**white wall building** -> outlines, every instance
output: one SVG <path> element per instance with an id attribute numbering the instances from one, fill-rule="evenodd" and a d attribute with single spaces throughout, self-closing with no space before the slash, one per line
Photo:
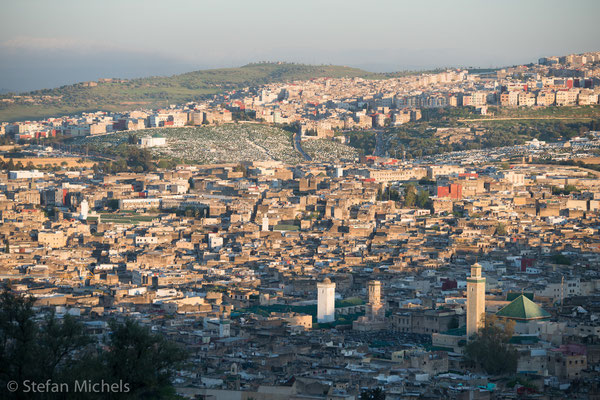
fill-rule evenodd
<path id="1" fill-rule="evenodd" d="M 147 148 L 165 146 L 166 144 L 166 138 L 162 137 L 158 137 L 144 136 L 139 140 L 139 144 L 141 148 Z"/>
<path id="2" fill-rule="evenodd" d="M 13 180 L 14 179 L 26 179 L 43 178 L 44 174 L 44 173 L 37 170 L 33 170 L 29 171 L 25 170 L 20 170 L 22 171 L 9 171 L 9 179 Z"/>
<path id="3" fill-rule="evenodd" d="M 318 298 L 318 302 L 317 319 L 319 323 L 324 323 L 333 322 L 335 319 L 335 283 L 331 282 L 331 281 L 328 277 L 322 282 L 317 283 Z"/>
<path id="4" fill-rule="evenodd" d="M 210 250 L 214 251 L 218 251 L 223 245 L 223 238 L 214 233 L 210 233 L 208 236 L 208 242 Z"/>
<path id="5" fill-rule="evenodd" d="M 81 202 L 80 207 L 80 214 L 79 219 L 82 220 L 87 220 L 88 215 L 89 211 L 89 204 L 87 200 L 85 199 Z"/>

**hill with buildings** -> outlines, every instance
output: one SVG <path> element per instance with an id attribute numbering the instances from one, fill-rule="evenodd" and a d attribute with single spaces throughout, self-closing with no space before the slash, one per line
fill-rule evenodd
<path id="1" fill-rule="evenodd" d="M 101 110 L 106 111 L 125 111 L 134 109 L 163 107 L 169 104 L 177 104 L 199 100 L 207 96 L 233 90 L 276 82 L 282 82 L 324 77 L 338 78 L 343 77 L 360 77 L 374 79 L 382 79 L 407 75 L 415 72 L 381 73 L 374 73 L 351 67 L 330 65 L 310 65 L 272 62 L 274 63 L 254 63 L 240 67 L 202 70 L 166 77 L 159 76 L 134 79 L 100 79 L 96 81 L 83 82 L 52 89 L 44 89 L 21 94 L 6 94 L 0 96 L 0 121 L 13 121 L 74 114 L 84 112 Z"/>

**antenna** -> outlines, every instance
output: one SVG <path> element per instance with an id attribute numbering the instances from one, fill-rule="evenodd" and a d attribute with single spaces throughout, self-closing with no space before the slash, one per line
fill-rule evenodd
<path id="1" fill-rule="evenodd" d="M 564 299 L 564 274 L 561 279 L 561 300 L 560 298 L 561 312 L 562 310 Z"/>

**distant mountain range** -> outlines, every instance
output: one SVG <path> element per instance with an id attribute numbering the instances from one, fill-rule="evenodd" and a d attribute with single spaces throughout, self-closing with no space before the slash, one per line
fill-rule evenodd
<path id="1" fill-rule="evenodd" d="M 166 77 L 153 77 L 134 79 L 106 79 L 95 82 L 84 82 L 52 89 L 37 90 L 19 95 L 30 98 L 16 97 L 4 94 L 0 98 L 13 98 L 14 103 L 0 102 L 0 121 L 13 121 L 74 114 L 87 111 L 124 111 L 134 109 L 163 107 L 169 104 L 178 104 L 201 99 L 206 96 L 226 91 L 276 82 L 282 82 L 323 77 L 360 77 L 374 79 L 383 79 L 425 72 L 406 71 L 395 73 L 374 73 L 351 67 L 328 65 L 309 65 L 271 62 L 249 64 L 242 67 L 202 70 Z"/>

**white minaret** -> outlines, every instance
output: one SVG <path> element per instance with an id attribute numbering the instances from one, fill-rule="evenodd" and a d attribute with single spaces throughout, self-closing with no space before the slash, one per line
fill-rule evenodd
<path id="1" fill-rule="evenodd" d="M 80 214 L 79 219 L 83 220 L 87 220 L 89 209 L 89 205 L 87 200 L 85 199 L 81 202 L 80 207 Z"/>
<path id="2" fill-rule="evenodd" d="M 476 263 L 471 266 L 471 276 L 467 278 L 467 319 L 466 334 L 468 339 L 479 331 L 484 326 L 485 308 L 485 285 L 486 279 L 481 275 L 482 268 L 480 264 Z"/>
<path id="3" fill-rule="evenodd" d="M 266 216 L 264 216 L 262 220 L 262 231 L 269 231 L 269 218 Z"/>
<path id="4" fill-rule="evenodd" d="M 331 322 L 335 321 L 335 283 L 331 282 L 330 278 L 326 278 L 323 282 L 317 282 L 318 302 L 317 319 L 319 323 L 324 323 Z"/>

